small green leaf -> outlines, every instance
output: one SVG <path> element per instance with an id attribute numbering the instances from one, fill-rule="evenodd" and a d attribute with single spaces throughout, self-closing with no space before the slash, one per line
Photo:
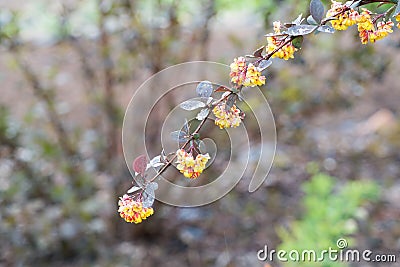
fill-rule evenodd
<path id="1" fill-rule="evenodd" d="M 293 38 L 292 44 L 295 48 L 300 49 L 302 45 L 304 37 L 303 39 L 303 36 L 300 36 L 296 37 L 294 40 Z"/>
<path id="2" fill-rule="evenodd" d="M 194 133 L 196 134 L 193 134 L 193 138 L 196 140 L 197 140 L 201 137 L 200 136 L 198 133 Z"/>

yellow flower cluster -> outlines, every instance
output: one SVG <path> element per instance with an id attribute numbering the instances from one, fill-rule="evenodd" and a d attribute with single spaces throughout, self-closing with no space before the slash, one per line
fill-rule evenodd
<path id="1" fill-rule="evenodd" d="M 249 63 L 246 73 L 246 78 L 243 83 L 243 86 L 248 87 L 261 86 L 265 84 L 265 76 L 262 76 L 260 71 L 251 63 Z"/>
<path id="2" fill-rule="evenodd" d="M 330 21 L 333 28 L 337 30 L 345 30 L 349 27 L 353 25 L 357 24 L 360 38 L 362 44 L 367 44 L 369 40 L 372 43 L 385 37 L 389 34 L 393 32 L 392 28 L 395 24 L 390 20 L 386 22 L 382 21 L 378 22 L 375 28 L 373 19 L 369 10 L 365 9 L 364 8 L 361 14 L 339 2 L 332 1 L 331 9 L 328 11 L 326 16 L 327 18 L 334 17 L 335 19 Z M 396 20 L 400 21 L 400 15 L 396 16 Z M 400 29 L 400 22 L 398 26 Z"/>
<path id="3" fill-rule="evenodd" d="M 294 47 L 291 42 L 282 47 L 281 49 L 275 52 L 272 56 L 272 58 L 280 58 L 286 60 L 291 59 L 289 58 L 294 58 L 294 54 L 297 50 L 298 49 Z M 284 41 L 285 40 L 281 40 L 274 36 L 269 36 L 271 37 L 267 37 L 267 42 L 266 51 L 267 53 L 271 53 L 275 51 Z"/>
<path id="4" fill-rule="evenodd" d="M 215 123 L 216 125 L 220 127 L 220 129 L 239 126 L 243 118 L 243 114 L 241 114 L 241 111 L 234 105 L 232 106 L 230 110 L 226 111 L 226 102 L 221 102 L 216 106 L 214 107 L 213 112 L 216 118 Z"/>
<path id="5" fill-rule="evenodd" d="M 238 57 L 240 58 L 235 58 L 233 63 L 230 64 L 231 73 L 230 71 L 231 82 L 236 84 L 241 85 L 245 79 L 246 75 L 246 65 L 245 58 L 243 57 Z"/>
<path id="6" fill-rule="evenodd" d="M 369 10 L 364 9 L 362 13 L 357 17 L 359 36 L 361 40 L 362 44 L 367 44 L 369 40 L 372 44 L 373 43 L 378 40 L 382 39 L 388 35 L 388 34 L 393 32 L 392 28 L 393 28 L 394 24 L 391 20 L 387 21 L 381 21 L 377 23 L 376 30 L 374 25 Z"/>
<path id="7" fill-rule="evenodd" d="M 400 13 L 399 14 L 395 16 L 396 21 L 399 22 L 397 25 L 397 26 L 400 30 Z"/>
<path id="8" fill-rule="evenodd" d="M 275 52 L 272 56 L 272 58 L 279 58 L 287 60 L 291 58 L 294 58 L 294 51 L 295 53 L 298 49 L 294 47 L 291 42 L 284 46 L 278 51 Z M 267 41 L 266 52 L 269 53 L 273 53 L 284 41 L 275 36 L 269 36 L 268 38 L 267 36 Z M 274 21 L 273 23 L 273 27 L 275 34 L 281 34 L 281 29 L 282 25 L 280 21 Z"/>
<path id="9" fill-rule="evenodd" d="M 180 149 L 176 151 L 177 159 L 177 168 L 185 177 L 193 179 L 197 178 L 202 173 L 205 168 L 206 164 L 210 158 L 209 154 L 198 154 L 195 159 L 193 157 L 191 153 L 187 153 L 184 149 Z"/>
<path id="10" fill-rule="evenodd" d="M 353 9 L 351 9 L 339 2 L 333 1 L 332 2 L 331 8 L 327 11 L 326 16 L 326 18 L 334 17 L 335 19 L 330 21 L 333 28 L 337 30 L 345 30 L 349 27 L 356 24 L 357 20 L 358 12 Z"/>
<path id="11" fill-rule="evenodd" d="M 251 63 L 250 62 L 247 66 L 245 57 L 238 57 L 240 58 L 235 58 L 233 64 L 232 62 L 230 66 L 231 72 L 230 71 L 231 82 L 236 84 L 238 85 L 242 85 L 248 87 L 260 86 L 264 84 L 265 84 L 265 76 L 262 76 L 260 71 Z"/>
<path id="12" fill-rule="evenodd" d="M 144 208 L 141 202 L 135 200 L 130 196 L 126 194 L 124 194 L 120 199 L 118 203 L 119 207 L 118 212 L 119 212 L 121 217 L 127 222 L 138 224 L 154 213 L 154 212 L 153 208 Z"/>

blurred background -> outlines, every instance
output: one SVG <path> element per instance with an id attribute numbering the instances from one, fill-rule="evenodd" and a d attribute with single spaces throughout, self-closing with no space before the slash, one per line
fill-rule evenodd
<path id="1" fill-rule="evenodd" d="M 213 204 L 198 208 L 176 208 L 156 202 L 154 215 L 139 225 L 132 225 L 122 221 L 117 212 L 117 200 L 131 185 L 131 177 L 123 157 L 121 142 L 121 130 L 124 112 L 136 88 L 153 74 L 171 65 L 193 60 L 208 60 L 229 64 L 235 57 L 250 53 L 266 42 L 263 35 L 272 31 L 273 20 L 291 21 L 301 13 L 308 15 L 308 1 L 280 0 L 247 1 L 209 0 L 58 0 L 11 1 L 0 0 L 0 141 L 0 266 L 322 266 L 350 266 L 344 263 L 283 263 L 258 261 L 256 252 L 266 245 L 271 249 L 325 249 L 330 246 L 336 248 L 336 239 L 345 237 L 351 248 L 369 249 L 376 253 L 396 254 L 399 263 L 400 239 L 400 127 L 399 106 L 400 30 L 374 45 L 361 45 L 354 27 L 345 32 L 309 36 L 294 60 L 287 62 L 278 60 L 268 69 L 266 85 L 262 89 L 270 104 L 276 120 L 278 142 L 275 160 L 268 179 L 256 193 L 248 194 L 248 182 L 242 182 L 226 196 Z M 245 123 L 250 134 L 257 136 L 258 127 L 249 114 Z M 360 262 L 352 266 L 400 266 L 393 263 L 381 264 Z M 166 105 L 177 105 L 172 98 Z"/>

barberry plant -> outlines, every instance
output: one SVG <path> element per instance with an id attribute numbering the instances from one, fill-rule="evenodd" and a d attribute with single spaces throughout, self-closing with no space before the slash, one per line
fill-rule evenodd
<path id="1" fill-rule="evenodd" d="M 139 223 L 154 213 L 152 206 L 155 198 L 155 191 L 158 187 L 156 180 L 168 167 L 176 165 L 177 170 L 185 177 L 191 179 L 198 179 L 205 169 L 210 156 L 201 147 L 200 131 L 211 115 L 215 115 L 215 125 L 221 129 L 238 127 L 246 115 L 237 107 L 237 102 L 243 100 L 241 93 L 244 88 L 266 85 L 266 70 L 272 63 L 271 58 L 277 58 L 287 60 L 294 58 L 295 52 L 301 49 L 304 36 L 314 33 L 332 33 L 345 30 L 352 26 L 357 25 L 360 40 L 362 44 L 373 43 L 384 38 L 393 32 L 394 19 L 397 23 L 396 27 L 400 28 L 400 0 L 355 0 L 344 2 L 332 1 L 329 9 L 325 12 L 324 6 L 320 0 L 310 0 L 310 14 L 306 19 L 300 14 L 293 22 L 285 23 L 276 20 L 273 24 L 273 32 L 266 35 L 266 44 L 259 48 L 250 55 L 240 56 L 234 59 L 230 66 L 230 87 L 216 86 L 206 80 L 197 84 L 196 91 L 198 98 L 185 101 L 178 106 L 186 111 L 200 110 L 196 117 L 200 123 L 193 131 L 186 119 L 182 128 L 171 133 L 171 137 L 179 143 L 179 150 L 166 154 L 163 150 L 159 155 L 148 161 L 145 155 L 138 156 L 133 162 L 134 177 L 137 184 L 132 187 L 118 201 L 120 215 L 126 222 Z M 381 13 L 375 13 L 365 7 L 375 3 L 385 11 Z M 155 168 L 157 172 L 151 179 L 146 176 L 148 168 Z M 223 94 L 219 97 L 215 96 L 219 93 Z"/>

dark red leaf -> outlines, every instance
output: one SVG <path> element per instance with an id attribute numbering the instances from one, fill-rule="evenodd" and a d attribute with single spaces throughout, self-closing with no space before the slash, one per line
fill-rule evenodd
<path id="1" fill-rule="evenodd" d="M 147 159 L 145 155 L 139 155 L 133 162 L 133 170 L 138 173 L 142 176 L 143 176 L 147 166 Z"/>
<path id="2" fill-rule="evenodd" d="M 216 90 L 215 88 L 215 92 L 226 92 L 231 90 L 229 89 L 228 88 L 223 86 L 219 86 Z"/>
<path id="3" fill-rule="evenodd" d="M 265 46 L 262 46 L 256 50 L 253 54 L 254 56 L 259 58 L 262 57 L 262 53 Z"/>

